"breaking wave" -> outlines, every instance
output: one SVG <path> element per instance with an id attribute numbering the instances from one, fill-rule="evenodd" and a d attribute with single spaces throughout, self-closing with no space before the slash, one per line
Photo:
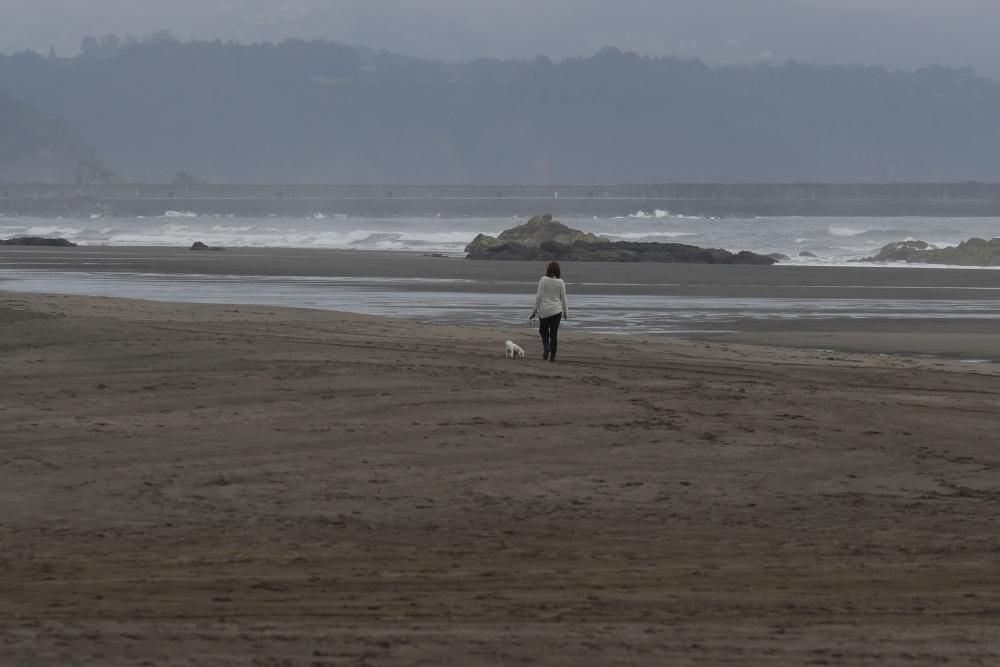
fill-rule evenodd
<path id="1" fill-rule="evenodd" d="M 827 234 L 836 237 L 848 237 L 879 236 L 890 235 L 897 236 L 910 234 L 909 230 L 900 229 L 888 227 L 876 227 L 856 226 L 841 224 L 832 224 L 827 227 Z"/>
<path id="2" fill-rule="evenodd" d="M 115 217 L 51 219 L 0 216 L 0 238 L 19 236 L 61 237 L 83 245 L 142 246 L 189 246 L 197 240 L 218 247 L 272 247 L 427 252 L 462 254 L 466 245 L 480 233 L 495 236 L 501 231 L 523 222 L 523 218 L 499 217 L 463 218 L 425 217 L 362 218 L 337 214 L 309 214 L 296 218 L 271 216 L 251 218 L 172 211 L 162 216 L 121 218 Z M 564 224 L 614 240 L 668 242 L 674 241 L 698 246 L 788 255 L 792 264 L 840 264 L 876 254 L 886 243 L 905 240 L 923 240 L 941 248 L 972 237 L 991 238 L 1000 236 L 1000 218 L 812 218 L 806 217 L 709 219 L 675 216 L 664 210 L 622 217 L 561 217 Z"/>

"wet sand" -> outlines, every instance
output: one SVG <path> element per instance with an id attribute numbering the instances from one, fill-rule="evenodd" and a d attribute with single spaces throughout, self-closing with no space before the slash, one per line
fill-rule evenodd
<path id="1" fill-rule="evenodd" d="M 1000 312 L 1000 271 L 990 270 L 781 265 L 768 267 L 669 264 L 572 263 L 563 268 L 572 294 L 670 297 L 799 300 L 802 314 L 810 317 L 780 319 L 744 317 L 735 322 L 703 323 L 682 335 L 737 343 L 770 344 L 792 347 L 941 356 L 959 359 L 1000 360 L 997 336 L 1000 331 L 1000 318 L 971 315 L 958 306 L 979 301 Z M 382 284 L 379 289 L 417 292 L 500 293 L 523 295 L 528 304 L 540 268 L 532 263 L 480 261 L 399 252 L 234 248 L 221 252 L 193 252 L 185 248 L 153 247 L 85 247 L 64 249 L 0 247 L 0 269 L 47 271 L 80 271 L 109 278 L 130 273 L 180 277 L 185 275 L 267 277 L 283 276 L 382 279 L 390 280 L 420 277 L 423 282 L 402 285 Z M 953 316 L 928 318 L 918 310 L 905 315 L 857 317 L 850 311 L 818 317 L 808 312 L 810 304 L 838 301 L 917 303 L 931 300 L 956 304 Z"/>
<path id="2" fill-rule="evenodd" d="M 545 267 L 533 262 L 469 260 L 460 257 L 430 256 L 415 252 L 281 248 L 229 248 L 221 252 L 193 251 L 186 248 L 157 246 L 139 247 L 83 246 L 76 248 L 57 248 L 0 246 L 0 266 L 70 270 L 76 269 L 103 272 L 157 272 L 177 274 L 200 273 L 209 275 L 419 277 L 442 279 L 474 279 L 489 282 L 534 281 Z M 851 266 L 817 266 L 783 265 L 766 266 L 597 262 L 567 263 L 563 266 L 566 280 L 579 286 L 596 289 L 609 285 L 638 288 L 669 287 L 690 289 L 690 293 L 711 296 L 726 294 L 769 296 L 778 288 L 789 296 L 812 295 L 823 289 L 846 289 L 848 295 L 870 294 L 869 290 L 922 289 L 946 298 L 954 289 L 1000 289 L 1000 270 Z"/>
<path id="3" fill-rule="evenodd" d="M 298 309 L 180 304 L 0 293 L 0 343 L 5 379 L 0 385 L 0 651 L 1 664 L 203 665 L 802 664 L 854 665 L 993 664 L 1000 660 L 1000 588 L 996 428 L 1000 397 L 1000 368 L 985 364 L 693 341 L 565 334 L 558 362 L 503 360 L 503 330 L 432 326 L 406 321 Z"/>

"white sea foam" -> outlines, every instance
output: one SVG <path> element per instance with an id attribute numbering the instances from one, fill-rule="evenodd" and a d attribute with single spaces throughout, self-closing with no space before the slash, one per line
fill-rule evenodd
<path id="1" fill-rule="evenodd" d="M 638 211 L 627 216 L 628 218 L 641 219 L 660 219 L 670 217 L 674 217 L 669 211 L 657 209 L 651 212 L 642 211 Z M 618 219 L 624 219 L 623 217 Z"/>
<path id="2" fill-rule="evenodd" d="M 362 218 L 332 213 L 294 218 L 271 216 L 233 218 L 221 215 L 198 215 L 191 212 L 175 211 L 163 216 L 118 218 L 103 216 L 98 224 L 89 217 L 61 220 L 15 217 L 0 218 L 0 238 L 19 236 L 57 236 L 84 245 L 141 246 L 189 246 L 195 241 L 222 247 L 281 247 L 460 253 L 478 233 L 493 235 L 524 220 L 519 218 L 427 217 Z M 792 262 L 811 266 L 836 265 L 876 254 L 883 245 L 895 241 L 923 239 L 936 247 L 952 246 L 971 237 L 993 238 L 1000 235 L 1000 218 L 816 218 L 798 217 L 716 220 L 675 216 L 664 210 L 617 218 L 561 218 L 566 225 L 616 240 L 675 241 L 702 246 L 767 253 L 781 253 L 794 258 Z M 814 253 L 816 258 L 796 258 L 801 249 Z"/>
<path id="3" fill-rule="evenodd" d="M 834 224 L 827 227 L 827 232 L 830 236 L 841 237 L 852 237 L 861 235 L 875 230 L 867 228 L 860 228 Z"/>
<path id="4" fill-rule="evenodd" d="M 26 236 L 50 236 L 71 237 L 79 234 L 84 231 L 84 228 L 78 227 L 50 226 L 31 226 L 24 229 L 17 235 Z"/>
<path id="5" fill-rule="evenodd" d="M 129 225 L 125 220 L 121 226 L 106 227 L 99 231 L 82 229 L 67 235 L 71 240 L 120 246 L 142 246 L 147 245 L 188 246 L 195 241 L 201 241 L 209 245 L 228 247 L 292 247 L 337 249 L 345 248 L 381 250 L 412 250 L 458 252 L 476 235 L 471 231 L 436 231 L 425 227 L 411 230 L 387 230 L 366 226 L 359 228 L 334 224 L 316 225 L 301 224 L 280 226 L 270 220 L 264 225 L 226 225 L 218 224 L 203 226 L 196 223 L 172 222 L 153 225 Z"/>
<path id="6" fill-rule="evenodd" d="M 886 236 L 891 236 L 900 238 L 911 233 L 910 229 L 902 229 L 889 226 L 875 226 L 871 227 L 863 225 L 839 224 L 832 224 L 827 227 L 826 231 L 828 235 L 836 237 Z"/>

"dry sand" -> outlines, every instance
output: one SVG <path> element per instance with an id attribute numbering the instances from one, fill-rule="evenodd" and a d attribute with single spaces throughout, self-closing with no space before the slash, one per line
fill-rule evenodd
<path id="1" fill-rule="evenodd" d="M 995 365 L 681 341 L 564 335 L 559 363 L 503 360 L 504 331 L 426 325 L 338 313 L 241 306 L 207 306 L 0 293 L 0 651 L 0 664 L 200 665 L 815 664 L 833 665 L 996 664 L 1000 661 L 1000 452 L 997 447 L 1000 370 Z M 519 328 L 517 338 L 537 358 L 537 343 Z"/>

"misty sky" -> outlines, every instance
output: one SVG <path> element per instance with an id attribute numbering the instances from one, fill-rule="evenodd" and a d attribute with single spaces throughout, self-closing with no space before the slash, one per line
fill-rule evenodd
<path id="1" fill-rule="evenodd" d="M 452 60 L 480 57 L 515 57 L 591 55 L 606 44 L 650 55 L 696 56 L 710 63 L 799 60 L 804 62 L 881 64 L 893 68 L 913 68 L 935 63 L 975 68 L 982 74 L 1000 79 L 1000 1 L 994 0 L 0 0 L 0 51 L 7 53 L 27 48 L 46 53 L 52 45 L 60 55 L 75 55 L 84 36 L 112 33 L 142 36 L 166 28 L 182 39 L 216 39 L 244 41 L 275 41 L 288 37 L 319 38 L 386 49 L 405 54 Z"/>

